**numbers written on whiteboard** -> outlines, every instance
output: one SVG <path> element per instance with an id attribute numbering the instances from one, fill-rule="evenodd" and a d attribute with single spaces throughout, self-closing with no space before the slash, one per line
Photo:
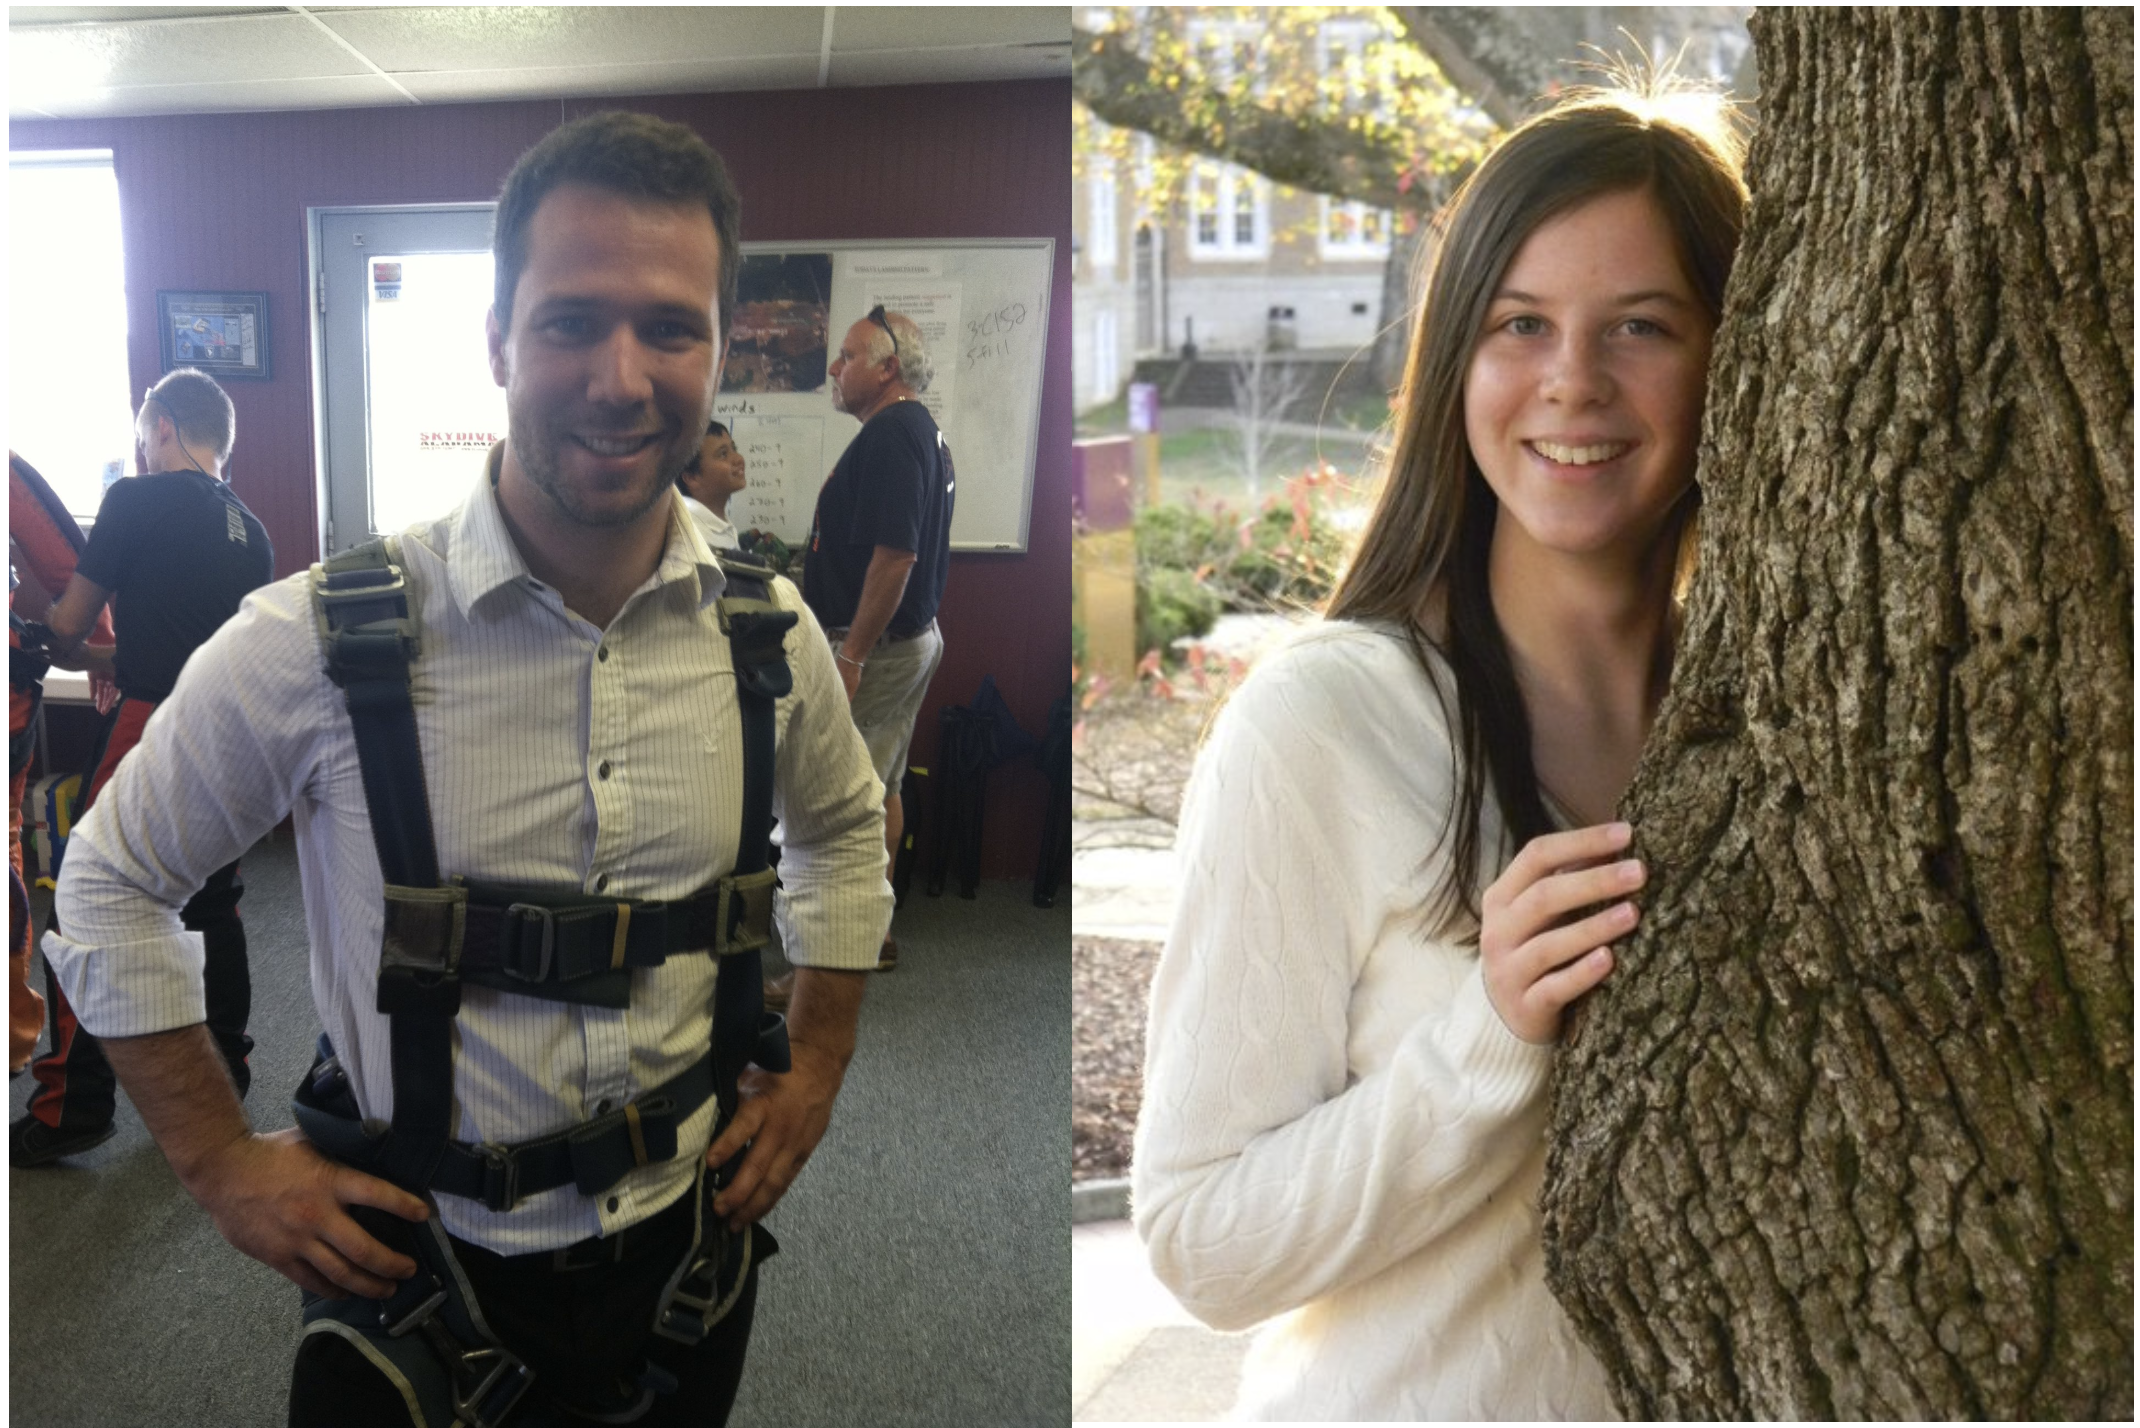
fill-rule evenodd
<path id="1" fill-rule="evenodd" d="M 965 355 L 965 367 L 970 369 L 984 361 L 1009 355 L 1012 340 L 1028 317 L 1028 307 L 1023 301 L 1013 301 L 965 321 L 967 345 Z"/>

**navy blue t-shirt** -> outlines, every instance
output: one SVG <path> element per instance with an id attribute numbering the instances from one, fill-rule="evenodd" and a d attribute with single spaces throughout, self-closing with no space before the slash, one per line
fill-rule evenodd
<path id="1" fill-rule="evenodd" d="M 189 655 L 236 612 L 244 596 L 273 578 L 273 553 L 265 529 L 223 481 L 193 470 L 130 477 L 115 483 L 106 494 L 76 571 L 85 579 L 115 593 L 116 682 L 126 697 L 153 702 L 167 697 Z"/>
<path id="2" fill-rule="evenodd" d="M 822 625 L 831 630 L 852 625 L 875 546 L 916 553 L 901 602 L 886 628 L 890 636 L 904 639 L 920 632 L 935 618 L 947 575 L 948 538 L 955 498 L 955 471 L 949 447 L 929 411 L 917 400 L 901 400 L 872 416 L 835 464 L 819 495 L 805 558 L 803 594 Z"/>

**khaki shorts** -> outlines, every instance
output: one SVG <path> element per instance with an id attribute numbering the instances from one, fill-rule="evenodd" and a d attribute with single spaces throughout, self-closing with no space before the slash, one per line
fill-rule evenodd
<path id="1" fill-rule="evenodd" d="M 854 721 L 866 744 L 872 764 L 889 797 L 899 791 L 917 718 L 933 676 L 941 663 L 943 644 L 939 629 L 933 621 L 922 633 L 902 641 L 878 641 L 867 660 L 850 707 Z M 836 654 L 847 631 L 827 630 L 828 639 Z"/>

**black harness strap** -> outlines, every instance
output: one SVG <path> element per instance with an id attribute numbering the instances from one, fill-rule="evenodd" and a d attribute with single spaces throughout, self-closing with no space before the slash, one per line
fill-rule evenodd
<path id="1" fill-rule="evenodd" d="M 357 1142 L 320 1125 L 321 1136 L 376 1172 L 419 1193 L 428 1188 L 478 1198 L 496 1210 L 567 1181 L 596 1194 L 634 1167 L 674 1157 L 674 1129 L 712 1093 L 723 1128 L 736 1109 L 738 1076 L 747 1065 L 789 1069 L 784 1022 L 763 1010 L 761 951 L 769 942 L 774 874 L 770 865 L 777 700 L 793 689 L 783 643 L 798 617 L 772 600 L 769 569 L 722 557 L 727 586 L 715 609 L 730 644 L 743 738 L 743 791 L 736 867 L 709 890 L 675 902 L 596 902 L 579 893 L 440 883 L 410 688 L 410 665 L 421 650 L 396 550 L 377 540 L 335 557 L 314 571 L 314 584 L 330 678 L 345 690 L 387 899 L 377 1006 L 390 1020 L 396 1111 L 385 1139 L 360 1156 Z M 451 1142 L 451 1026 L 463 978 L 511 992 L 600 1005 L 628 1004 L 630 968 L 656 965 L 682 948 L 711 949 L 718 960 L 710 1067 L 698 1063 L 625 1110 L 519 1146 Z"/>
<path id="2" fill-rule="evenodd" d="M 410 686 L 410 664 L 421 650 L 396 549 L 385 539 L 361 545 L 316 567 L 313 580 L 329 676 L 345 692 L 387 901 L 376 1008 L 388 1017 L 395 1102 L 392 1123 L 369 1168 L 418 1194 L 428 1187 L 451 1131 L 451 1023 L 459 1005 L 458 951 L 464 919 L 454 890 L 441 887 Z"/>
<path id="3" fill-rule="evenodd" d="M 792 691 L 792 677 L 782 643 L 799 618 L 772 601 L 770 570 L 722 556 L 721 563 L 728 585 L 716 608 L 721 627 L 729 637 L 742 726 L 744 782 L 737 858 L 733 876 L 738 886 L 771 888 L 775 876 L 770 866 L 776 701 Z M 736 1112 L 740 1072 L 754 1060 L 769 1070 L 785 1072 L 790 1064 L 784 1022 L 765 1013 L 760 951 L 770 939 L 767 931 L 747 925 L 748 903 L 739 897 L 724 911 L 723 946 L 718 950 L 713 1039 L 719 1132 Z M 716 1183 L 725 1186 L 740 1159 L 740 1154 L 718 1169 Z"/>

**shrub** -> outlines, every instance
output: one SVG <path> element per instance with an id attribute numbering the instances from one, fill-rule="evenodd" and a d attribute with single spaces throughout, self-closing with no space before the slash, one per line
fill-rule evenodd
<path id="1" fill-rule="evenodd" d="M 1333 477 L 1326 469 L 1289 480 L 1284 496 L 1267 499 L 1261 510 L 1242 517 L 1221 503 L 1156 506 L 1139 511 L 1135 522 L 1140 648 L 1170 648 L 1171 641 L 1156 638 L 1163 629 L 1200 636 L 1221 612 L 1260 612 L 1316 605 L 1329 594 L 1346 550 L 1346 539 L 1330 521 L 1325 490 Z"/>
<path id="2" fill-rule="evenodd" d="M 1218 595 L 1197 578 L 1194 572 L 1161 565 L 1146 572 L 1140 568 L 1136 594 L 1137 647 L 1141 650 L 1171 651 L 1175 640 L 1207 634 L 1223 609 Z"/>

